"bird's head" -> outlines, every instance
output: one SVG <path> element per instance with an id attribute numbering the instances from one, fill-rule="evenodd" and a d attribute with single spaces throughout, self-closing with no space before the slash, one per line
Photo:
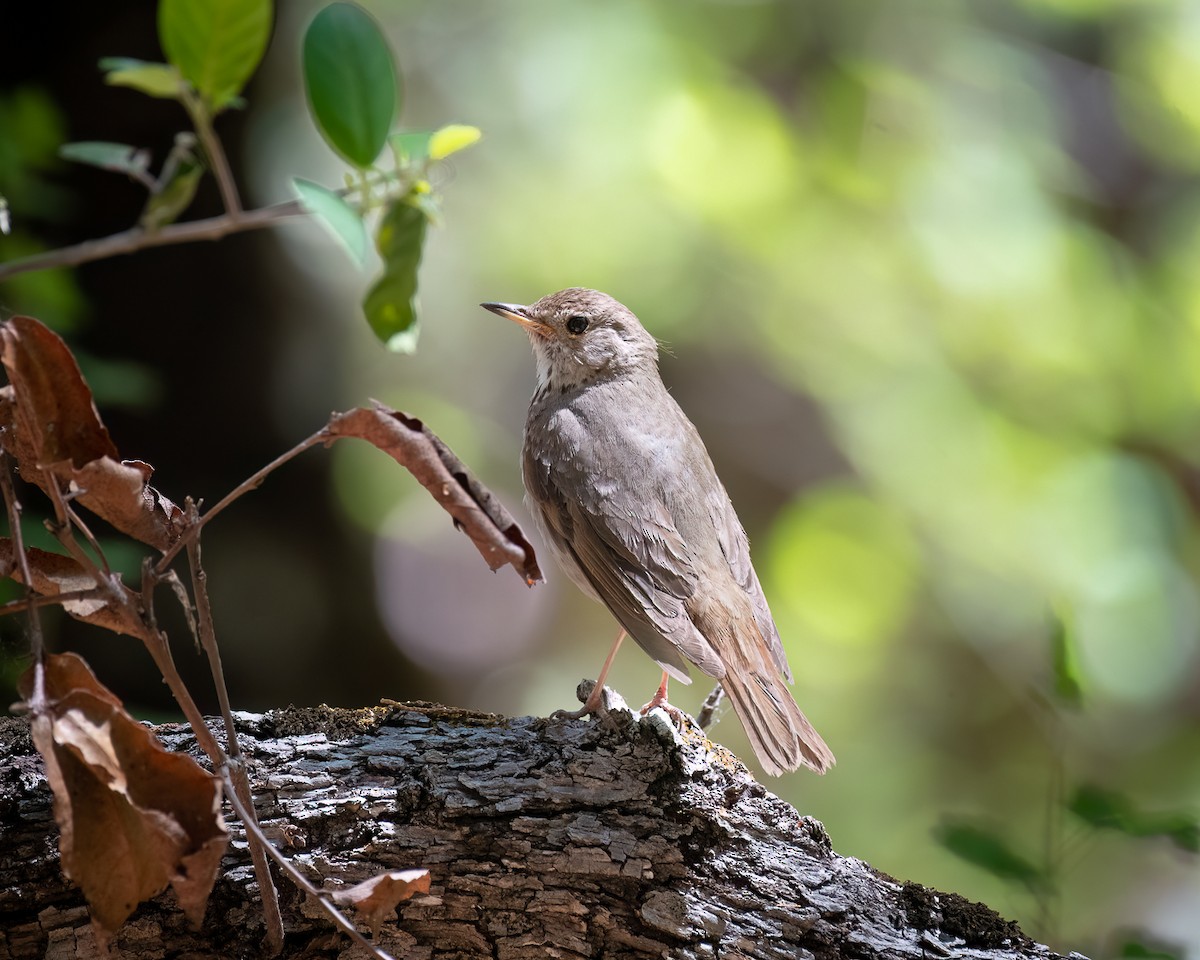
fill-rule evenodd
<path id="1" fill-rule="evenodd" d="M 628 308 L 607 294 L 584 288 L 570 288 L 546 296 L 529 305 L 490 302 L 481 304 L 484 308 L 520 324 L 529 335 L 537 363 L 539 387 L 569 387 L 597 380 L 625 375 L 643 368 L 656 369 L 658 344 Z"/>

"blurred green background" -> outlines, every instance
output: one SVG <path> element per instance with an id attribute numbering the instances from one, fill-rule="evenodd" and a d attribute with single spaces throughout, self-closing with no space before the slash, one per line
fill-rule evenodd
<path id="1" fill-rule="evenodd" d="M 566 285 L 597 286 L 627 303 L 664 344 L 663 377 L 699 428 L 740 513 L 797 678 L 795 695 L 840 760 L 826 778 L 799 773 L 768 785 L 828 827 L 836 848 L 893 875 L 982 899 L 1060 949 L 1116 956 L 1129 936 L 1200 957 L 1200 879 L 1195 858 L 1167 840 L 1090 829 L 1062 810 L 1062 798 L 1084 782 L 1119 791 L 1142 810 L 1198 811 L 1200 776 L 1200 7 L 1184 0 L 572 2 L 377 2 L 366 5 L 385 25 L 405 77 L 404 127 L 476 124 L 486 139 L 434 170 L 446 224 L 431 234 L 420 279 L 424 329 L 416 356 L 387 355 L 356 312 L 368 281 L 314 223 L 0 283 L 0 310 L 38 314 L 77 347 L 122 454 L 154 462 L 163 492 L 210 501 L 339 410 L 374 397 L 424 418 L 523 520 L 517 453 L 534 368 L 522 333 L 475 306 L 481 299 L 526 302 Z M 259 709 L 291 702 L 371 703 L 380 696 L 419 697 L 511 714 L 571 707 L 577 679 L 595 675 L 616 626 L 542 557 L 550 584 L 528 592 L 508 569 L 493 576 L 424 492 L 380 453 L 344 444 L 287 468 L 205 534 L 211 588 L 236 706 Z M 118 139 L 163 151 L 185 119 L 178 107 L 102 86 L 94 63 L 103 54 L 158 58 L 153 3 L 71 4 L 70 36 L 52 28 L 2 67 L 0 189 L 12 205 L 15 235 L 0 240 L 2 258 L 122 229 L 137 217 L 140 190 L 114 176 L 54 161 L 63 140 Z M 282 4 L 265 65 L 247 91 L 248 109 L 219 121 L 247 203 L 286 199 L 292 175 L 339 185 L 343 171 L 308 120 L 299 79 L 299 39 L 316 4 Z M 82 649 L 116 691 L 148 712 L 171 710 L 142 652 L 62 622 L 57 644 Z M 963 861 L 934 838 L 945 822 L 965 823 L 1053 877 L 1020 885 Z M 636 647 L 625 648 L 609 681 L 633 703 L 650 698 L 659 671 Z M 736 719 L 726 710 L 712 736 L 752 760 Z M 693 711 L 710 687 L 700 681 L 672 698 Z M 15 663 L 24 639 L 7 623 L 6 658 Z M 195 214 L 217 213 L 215 190 L 205 185 Z"/>

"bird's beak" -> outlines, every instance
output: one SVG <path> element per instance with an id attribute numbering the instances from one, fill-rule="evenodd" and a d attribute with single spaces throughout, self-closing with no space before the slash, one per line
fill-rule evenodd
<path id="1" fill-rule="evenodd" d="M 517 323 L 530 332 L 545 336 L 549 335 L 549 328 L 544 322 L 531 316 L 528 307 L 522 305 L 494 302 L 485 302 L 480 304 L 483 308 Z"/>

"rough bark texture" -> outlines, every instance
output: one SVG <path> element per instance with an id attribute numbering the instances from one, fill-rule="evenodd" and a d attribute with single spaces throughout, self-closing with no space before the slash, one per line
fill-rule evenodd
<path id="1" fill-rule="evenodd" d="M 825 829 L 761 787 L 735 758 L 691 727 L 681 735 L 655 714 L 641 722 L 617 712 L 608 723 L 499 717 L 415 704 L 410 709 L 297 709 L 239 717 L 260 815 L 270 835 L 319 886 L 350 885 L 384 869 L 429 868 L 431 893 L 401 905 L 379 942 L 396 957 L 508 960 L 553 957 L 806 958 L 1055 958 L 985 907 L 890 878 L 833 851 Z M 50 797 L 23 720 L 0 720 L 0 949 L 0 958 L 93 956 L 96 948 L 82 899 L 60 873 Z M 246 847 L 236 842 L 199 931 L 191 931 L 167 894 L 141 907 L 113 942 L 114 955 L 133 957 L 260 957 L 262 929 Z M 317 908 L 280 880 L 288 932 L 287 957 L 336 957 L 353 951 Z M 184 727 L 164 726 L 157 731 L 170 748 L 194 749 L 194 740 Z"/>

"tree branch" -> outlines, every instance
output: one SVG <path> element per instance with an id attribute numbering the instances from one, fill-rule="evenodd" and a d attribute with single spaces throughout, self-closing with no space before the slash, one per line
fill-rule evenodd
<path id="1" fill-rule="evenodd" d="M 216 240 L 232 234 L 271 226 L 307 214 L 298 200 L 289 200 L 263 208 L 240 212 L 236 217 L 228 213 L 207 219 L 171 224 L 156 231 L 136 227 L 105 237 L 16 259 L 0 264 L 0 282 L 21 273 L 52 268 L 71 267 L 149 248 L 205 240 Z"/>
<path id="2" fill-rule="evenodd" d="M 405 709 L 291 709 L 264 715 L 237 714 L 264 831 L 314 887 L 328 891 L 349 886 L 382 870 L 428 868 L 431 893 L 403 903 L 376 943 L 396 957 L 531 960 L 547 957 L 690 958 L 909 960 L 955 957 L 973 960 L 1054 960 L 1057 956 L 981 905 L 882 875 L 859 860 L 836 854 L 822 825 L 767 792 L 736 759 L 691 727 L 682 736 L 653 713 L 643 721 L 616 710 L 611 724 L 502 717 L 412 703 Z M 49 792 L 38 774 L 23 719 L 0 720 L 0 808 L 10 812 L 0 823 L 0 958 L 42 957 L 53 943 L 82 954 L 90 929 L 78 892 L 61 877 L 53 850 Z M 261 956 L 262 927 L 245 850 L 235 841 L 200 931 L 190 931 L 167 895 L 143 905 L 114 940 L 122 958 L 183 955 Z M 285 893 L 286 957 L 343 956 L 348 944 L 303 896 Z M 192 747 L 187 728 L 167 726 L 158 731 L 170 748 Z"/>

